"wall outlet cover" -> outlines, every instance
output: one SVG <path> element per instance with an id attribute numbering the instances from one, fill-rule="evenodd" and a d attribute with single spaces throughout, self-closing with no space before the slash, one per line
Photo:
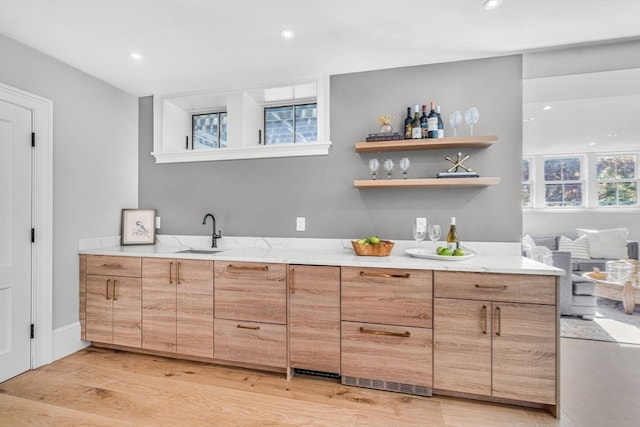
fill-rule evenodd
<path id="1" fill-rule="evenodd" d="M 296 222 L 296 231 L 305 231 L 306 228 L 306 224 L 305 217 L 297 217 Z"/>

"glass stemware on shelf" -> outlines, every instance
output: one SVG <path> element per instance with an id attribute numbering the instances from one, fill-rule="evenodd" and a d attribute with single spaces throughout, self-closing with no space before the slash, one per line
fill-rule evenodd
<path id="1" fill-rule="evenodd" d="M 451 112 L 449 116 L 449 123 L 450 127 L 454 130 L 454 137 L 458 137 L 458 129 L 462 122 L 462 116 L 460 111 L 458 110 L 454 110 L 456 111 Z"/>
<path id="2" fill-rule="evenodd" d="M 400 169 L 402 173 L 403 177 L 403 179 L 407 179 L 407 176 L 410 165 L 410 161 L 409 158 L 405 158 L 407 157 L 401 159 L 399 165 L 400 165 Z"/>
<path id="3" fill-rule="evenodd" d="M 471 107 L 465 111 L 465 122 L 470 128 L 470 136 L 473 136 L 473 127 L 479 120 L 479 112 L 477 108 L 475 107 Z"/>
<path id="4" fill-rule="evenodd" d="M 384 168 L 387 175 L 387 179 L 391 179 L 391 174 L 393 170 L 394 166 L 394 162 L 390 159 L 386 159 L 384 163 Z"/>
<path id="5" fill-rule="evenodd" d="M 377 172 L 379 168 L 380 164 L 377 158 L 376 158 L 369 160 L 369 170 L 372 176 L 372 179 L 375 180 L 377 175 Z"/>
<path id="6" fill-rule="evenodd" d="M 413 231 L 413 236 L 416 241 L 417 245 L 419 245 L 421 241 L 425 239 L 426 235 L 426 232 L 423 226 L 416 223 L 414 223 L 412 233 Z"/>
<path id="7" fill-rule="evenodd" d="M 435 247 L 437 241 L 440 239 L 441 235 L 441 228 L 439 224 L 429 224 L 428 227 L 428 231 L 429 237 Z"/>

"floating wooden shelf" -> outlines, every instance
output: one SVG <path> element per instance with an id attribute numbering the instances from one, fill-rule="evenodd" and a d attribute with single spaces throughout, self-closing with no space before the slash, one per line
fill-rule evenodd
<path id="1" fill-rule="evenodd" d="M 384 152 L 404 151 L 427 150 L 459 148 L 484 148 L 489 146 L 497 141 L 497 136 L 472 136 L 468 137 L 429 139 L 395 140 L 390 141 L 358 142 L 355 145 L 356 152 L 361 153 Z"/>
<path id="2" fill-rule="evenodd" d="M 373 188 L 423 188 L 446 187 L 483 187 L 497 184 L 501 181 L 499 177 L 479 177 L 475 178 L 435 178 L 413 179 L 405 179 L 355 180 L 354 187 L 366 189 Z"/>

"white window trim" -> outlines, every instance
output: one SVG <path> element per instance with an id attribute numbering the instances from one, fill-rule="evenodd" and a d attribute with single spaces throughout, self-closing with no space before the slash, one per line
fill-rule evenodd
<path id="1" fill-rule="evenodd" d="M 589 167 L 593 172 L 594 170 L 593 177 L 594 175 L 593 184 L 590 189 L 592 193 L 590 199 L 593 200 L 593 205 L 589 208 L 606 209 L 608 210 L 613 209 L 640 209 L 640 199 L 636 206 L 600 206 L 598 203 L 598 184 L 602 182 L 636 182 L 636 185 L 640 187 L 640 181 L 638 168 L 640 160 L 640 153 L 636 152 L 597 152 L 588 154 Z M 597 175 L 597 158 L 609 156 L 616 157 L 622 156 L 625 155 L 636 155 L 636 178 L 632 180 L 598 180 Z"/>

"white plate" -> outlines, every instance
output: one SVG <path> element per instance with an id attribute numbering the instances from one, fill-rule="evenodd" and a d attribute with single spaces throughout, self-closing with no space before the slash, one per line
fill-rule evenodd
<path id="1" fill-rule="evenodd" d="M 411 249 L 405 249 L 405 252 L 414 257 L 419 258 L 438 260 L 449 261 L 460 261 L 468 259 L 476 255 L 475 253 L 465 249 L 465 255 L 461 256 L 455 256 L 439 255 L 434 253 L 432 249 L 413 248 Z"/>

